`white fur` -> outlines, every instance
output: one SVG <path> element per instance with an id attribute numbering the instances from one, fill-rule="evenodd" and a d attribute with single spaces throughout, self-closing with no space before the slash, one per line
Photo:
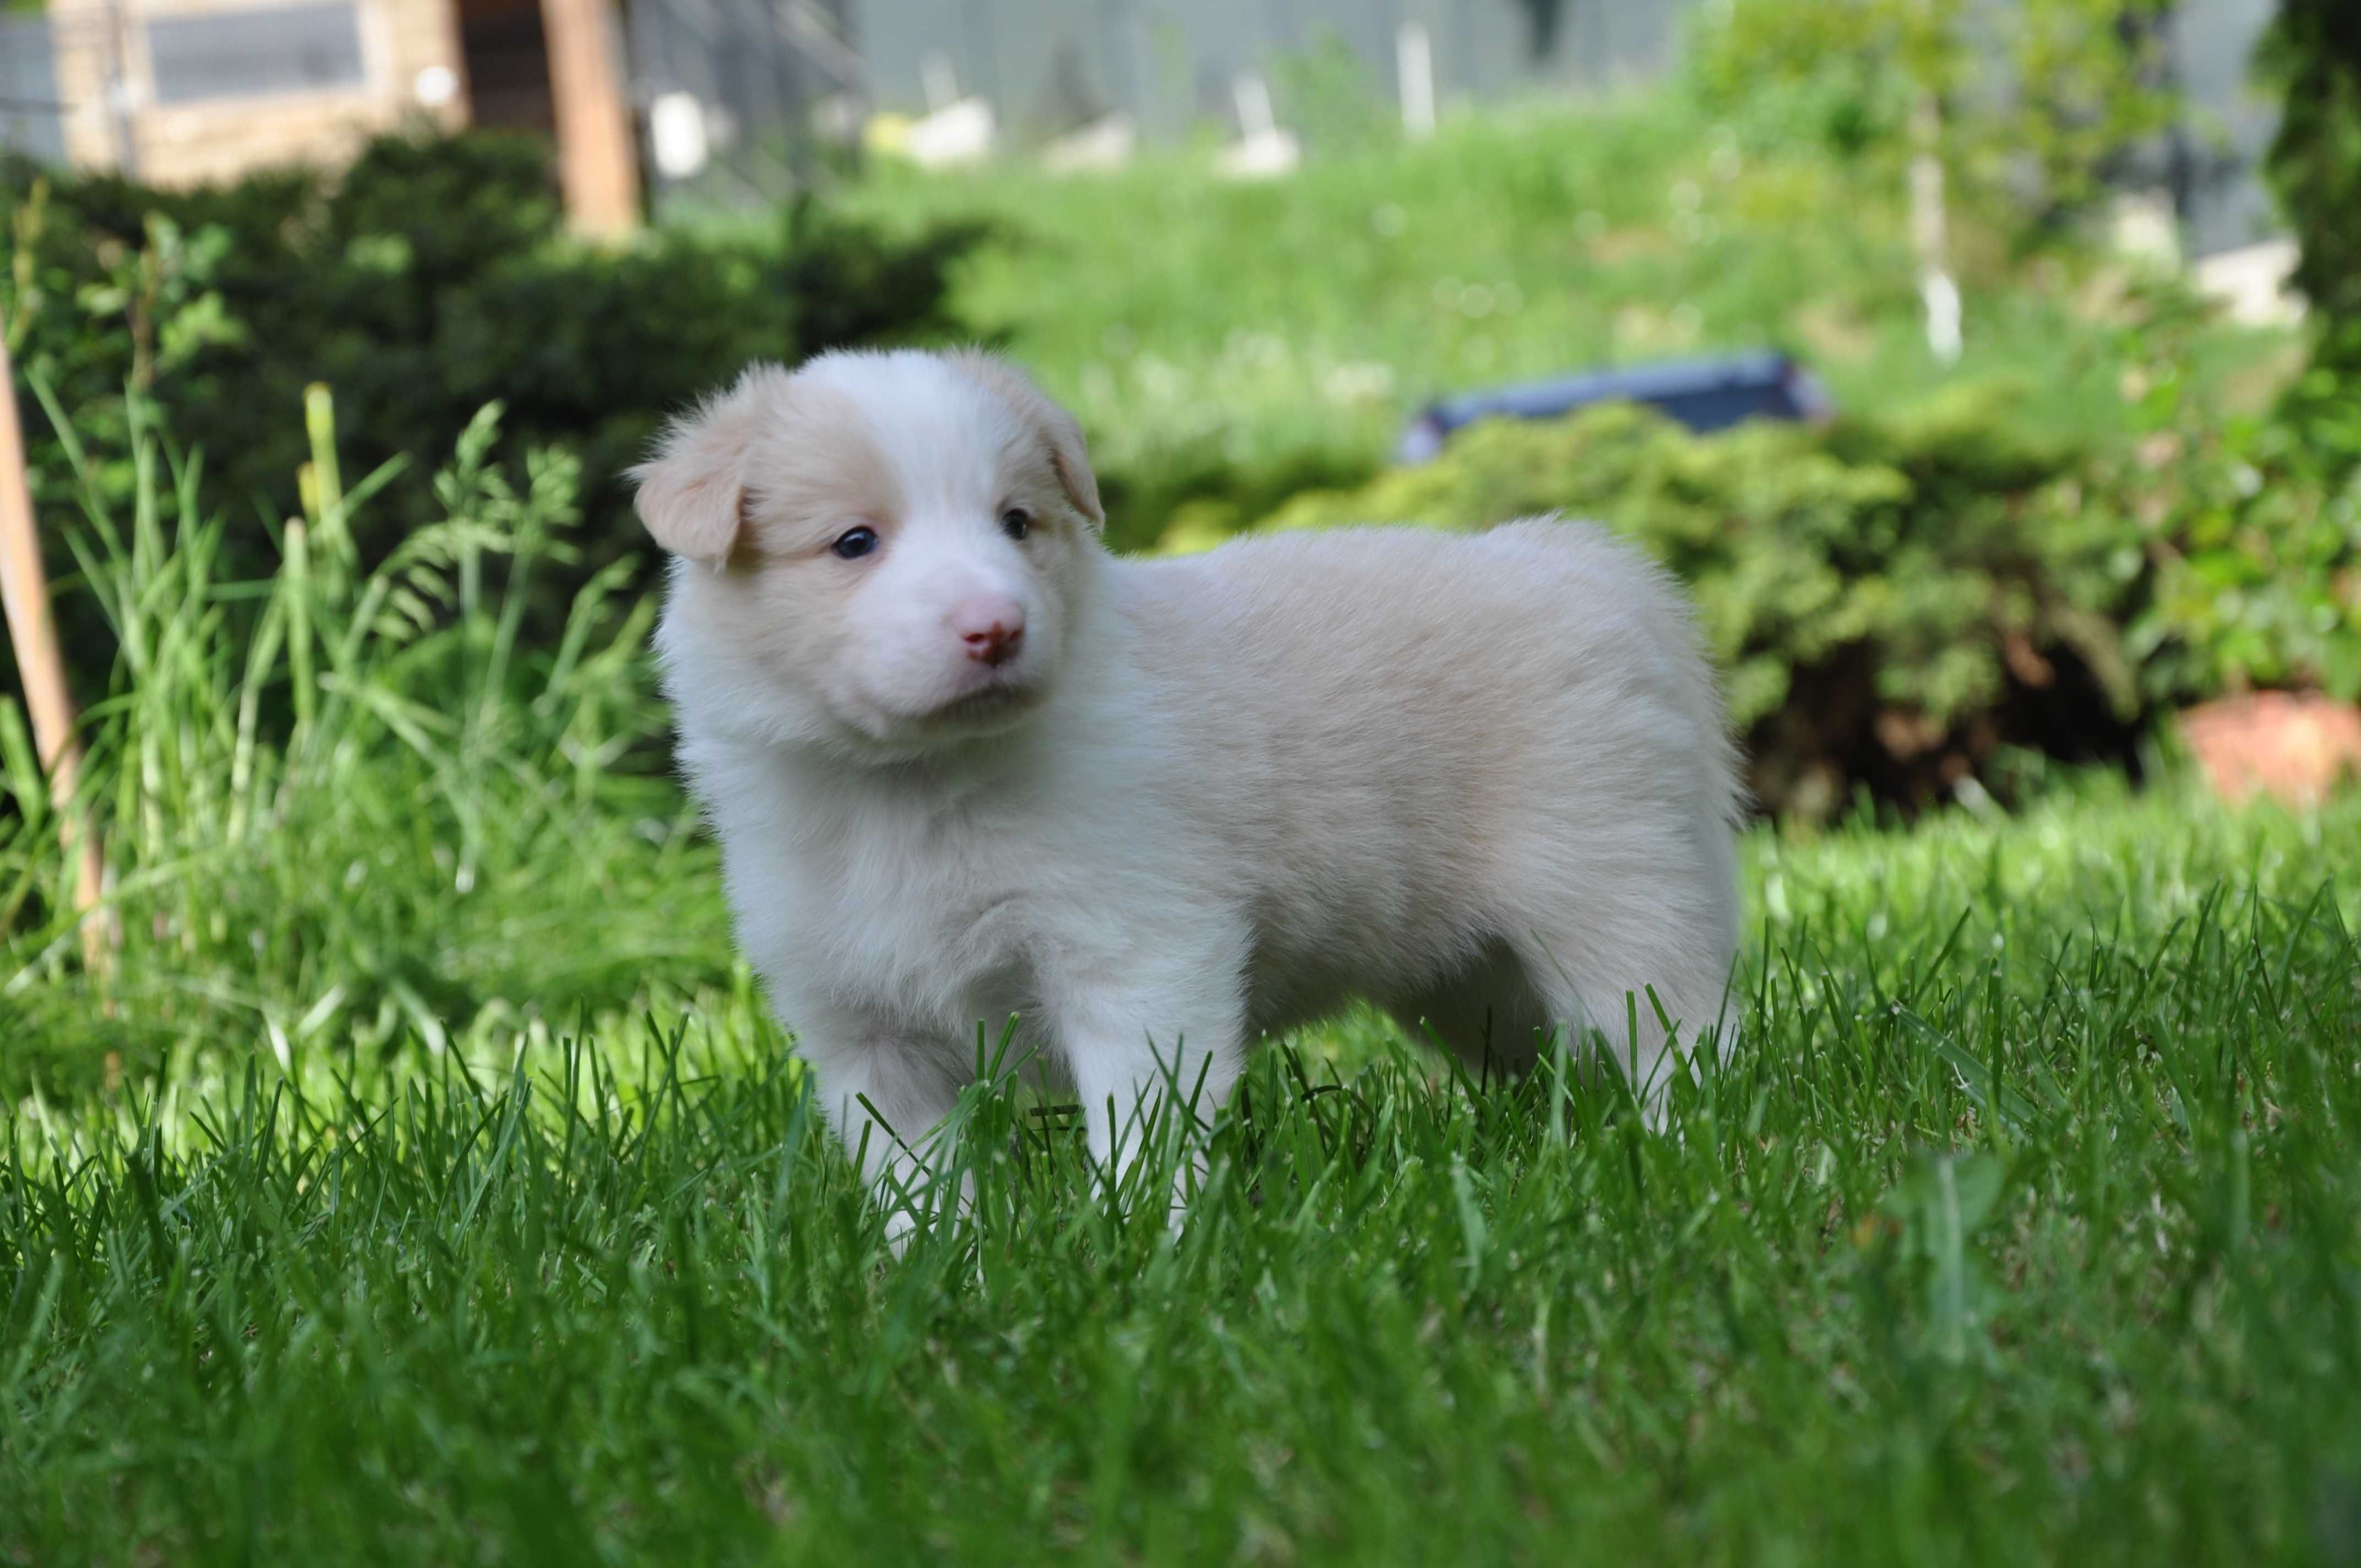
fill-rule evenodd
<path id="1" fill-rule="evenodd" d="M 652 529 L 707 540 L 740 521 L 664 519 L 650 496 L 666 480 L 743 492 L 743 531 L 727 566 L 676 559 L 658 640 L 687 776 L 719 835 L 737 934 L 849 1144 L 869 1136 L 872 1171 L 906 1163 L 861 1107 L 863 1099 L 916 1146 L 972 1076 L 979 1023 L 995 1038 L 1008 1018 L 1082 1102 L 1094 1151 L 1120 1164 L 1130 1115 L 1171 1076 L 1219 1105 L 1253 1043 L 1366 995 L 1473 1061 L 1530 1066 L 1538 1030 L 1597 1027 L 1653 1092 L 1669 1067 L 1649 987 L 1689 1047 L 1717 1025 L 1739 930 L 1733 836 L 1741 793 L 1717 687 L 1677 588 L 1628 547 L 1589 524 L 1529 520 L 1470 536 L 1389 528 L 1249 538 L 1188 560 L 1119 560 L 1097 542 L 1095 498 L 1071 423 L 995 361 L 901 353 L 825 356 L 791 378 L 766 369 L 675 428 L 642 477 Z M 948 629 L 955 606 L 984 592 L 1021 603 L 1028 626 L 1020 661 L 984 672 Z M 887 529 L 878 555 L 848 563 L 813 546 L 864 517 Z M 1023 543 L 998 524 L 1013 488 L 1043 517 Z M 717 449 L 712 433 L 735 420 L 744 439 Z"/>

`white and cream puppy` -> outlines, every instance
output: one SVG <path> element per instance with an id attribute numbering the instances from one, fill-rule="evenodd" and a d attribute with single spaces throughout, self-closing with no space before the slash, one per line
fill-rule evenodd
<path id="1" fill-rule="evenodd" d="M 1677 587 L 1625 545 L 1588 524 L 1531 520 L 1469 535 L 1385 528 L 1250 538 L 1186 560 L 1119 560 L 1102 546 L 1099 495 L 1076 422 L 1006 364 L 976 353 L 825 354 L 792 372 L 765 365 L 669 428 L 637 475 L 639 515 L 674 560 L 657 642 L 687 778 L 717 833 L 738 938 L 848 1146 L 866 1146 L 870 1177 L 910 1164 L 975 1071 L 979 1024 L 995 1037 L 1006 1022 L 1082 1102 L 1096 1156 L 1120 1168 L 1142 1108 L 1177 1083 L 1202 1117 L 1222 1103 L 1255 1041 L 1366 996 L 1474 1063 L 1529 1067 L 1545 1040 L 1600 1033 L 1653 1101 L 1679 1056 L 1715 1038 L 1739 931 L 1733 832 L 1741 795 L 1718 687 Z"/>

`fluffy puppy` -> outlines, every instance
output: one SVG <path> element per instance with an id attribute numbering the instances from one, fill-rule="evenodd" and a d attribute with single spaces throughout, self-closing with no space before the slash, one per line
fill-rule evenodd
<path id="1" fill-rule="evenodd" d="M 668 429 L 637 477 L 639 515 L 674 561 L 657 641 L 686 774 L 718 836 L 738 939 L 808 1066 L 838 1132 L 877 1176 L 910 1162 L 975 1070 L 977 1030 L 1019 1017 L 1020 1038 L 1082 1101 L 1095 1155 L 1119 1168 L 1141 1109 L 1170 1083 L 1195 1092 L 1200 1114 L 1223 1102 L 1252 1042 L 1367 996 L 1474 1063 L 1529 1067 L 1542 1041 L 1597 1029 L 1653 1097 L 1676 1054 L 1714 1037 L 1738 935 L 1736 762 L 1714 678 L 1675 586 L 1626 546 L 1588 524 L 1528 520 L 1468 536 L 1384 528 L 1246 539 L 1191 559 L 1118 560 L 1102 546 L 1102 505 L 1078 426 L 1011 367 L 977 353 L 829 353 L 792 372 L 763 366 Z"/>

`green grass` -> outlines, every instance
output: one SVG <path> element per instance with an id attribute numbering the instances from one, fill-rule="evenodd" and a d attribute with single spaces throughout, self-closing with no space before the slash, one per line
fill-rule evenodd
<path id="1" fill-rule="evenodd" d="M 517 646 L 512 611 L 536 558 L 566 547 L 571 474 L 550 461 L 511 493 L 471 445 L 441 486 L 452 514 L 380 571 L 359 570 L 322 407 L 310 512 L 277 579 L 223 584 L 194 476 L 149 439 L 142 504 L 120 519 L 93 498 L 82 555 L 126 649 L 113 699 L 93 712 L 91 811 L 107 830 L 121 944 L 98 973 L 80 962 L 64 861 L 12 714 L 1 725 L 0 1069 L 0 1563 L 612 1563 L 1173 1561 L 2353 1562 L 2361 1532 L 2361 797 L 2303 817 L 2086 782 L 2026 814 L 1750 839 L 1742 1043 L 1650 1133 L 1609 1091 L 1470 1083 L 1365 1018 L 1268 1052 L 1212 1144 L 1209 1183 L 1177 1234 L 1133 1191 L 1102 1193 L 1064 1120 L 987 1087 L 962 1104 L 976 1215 L 925 1230 L 896 1260 L 725 939 L 713 856 L 653 766 L 639 609 L 587 592 L 562 647 Z"/>
<path id="2" fill-rule="evenodd" d="M 117 513 L 88 462 L 73 554 L 82 569 L 60 592 L 95 598 L 119 645 L 109 696 L 84 715 L 91 758 L 84 808 L 102 825 L 114 882 L 107 905 L 122 940 L 104 976 L 82 966 L 57 826 L 16 708 L 0 697 L 0 1095 L 80 1091 L 126 1076 L 183 1082 L 207 1060 L 261 1048 L 290 1066 L 316 1046 L 372 1058 L 410 1040 L 471 1050 L 547 1035 L 551 1012 L 627 1013 L 669 984 L 712 984 L 727 975 L 725 920 L 715 897 L 678 869 L 692 851 L 694 817 L 666 776 L 663 716 L 641 664 L 654 603 L 617 600 L 627 565 L 601 572 L 582 590 L 555 647 L 519 640 L 536 567 L 572 552 L 577 473 L 569 459 L 534 453 L 520 490 L 494 461 L 494 423 L 480 419 L 434 485 L 448 513 L 364 572 L 348 523 L 382 481 L 374 474 L 344 491 L 324 400 L 315 408 L 308 514 L 287 529 L 280 574 L 261 583 L 223 580 L 225 517 L 203 510 L 201 465 L 176 460 L 145 409 L 134 405 L 138 498 Z"/>
<path id="3" fill-rule="evenodd" d="M 1849 408 L 1891 412 L 1965 378 L 2012 383 L 2026 426 L 2048 436 L 2111 441 L 2125 431 L 2123 331 L 2140 313 L 2122 304 L 2123 276 L 2066 248 L 2027 258 L 1973 213 L 1953 214 L 1968 302 L 1965 358 L 1947 369 L 1926 350 L 1900 183 L 1845 163 L 1782 128 L 1714 122 L 1673 88 L 1595 104 L 1541 103 L 1451 119 L 1430 145 L 1378 140 L 1312 162 L 1286 181 L 1245 184 L 1216 178 L 1204 159 L 1163 152 L 1120 174 L 1060 178 L 1018 164 L 938 178 L 889 170 L 847 192 L 848 207 L 893 224 L 981 217 L 998 234 L 961 272 L 953 308 L 981 329 L 1000 335 L 1084 422 L 1099 461 L 1146 509 L 1118 521 L 1143 543 L 1156 539 L 1173 500 L 1199 488 L 1264 507 L 1320 478 L 1354 477 L 1385 457 L 1404 417 L 1433 396 L 1612 363 L 1775 345 L 1800 353 Z M 2279 338 L 2223 328 L 2202 334 L 2190 369 L 2204 381 L 2250 379 Z"/>
<path id="4" fill-rule="evenodd" d="M 1470 1086 L 1375 1027 L 1351 1024 L 1263 1062 L 1183 1230 L 1097 1197 L 1072 1136 L 983 1091 L 967 1104 L 981 1217 L 926 1233 L 896 1262 L 771 1033 L 741 1008 L 477 1060 L 412 1051 L 357 1082 L 324 1055 L 289 1074 L 254 1055 L 217 1090 L 16 1112 L 0 1192 L 0 1562 L 1029 1561 L 1058 1553 L 1159 1561 L 2347 1561 L 2361 1545 L 2361 959 L 2353 937 L 2361 810 L 2231 817 L 2186 801 L 2099 799 L 1996 822 L 1752 846 L 1761 942 L 1741 1047 L 1652 1135 L 1608 1099 Z"/>

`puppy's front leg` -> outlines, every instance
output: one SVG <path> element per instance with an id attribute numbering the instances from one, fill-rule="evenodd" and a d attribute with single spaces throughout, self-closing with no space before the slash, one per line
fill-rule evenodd
<path id="1" fill-rule="evenodd" d="M 1051 1001 L 1062 1054 L 1083 1111 L 1093 1156 L 1111 1182 L 1118 1182 L 1143 1153 L 1160 1116 L 1187 1118 L 1209 1126 L 1243 1069 L 1244 1004 L 1240 972 L 1226 954 L 1205 954 L 1198 963 L 1165 961 L 1126 981 L 1064 986 Z M 1183 1204 L 1187 1170 L 1203 1170 L 1201 1145 L 1175 1179 L 1173 1210 L 1176 1219 Z"/>
<path id="2" fill-rule="evenodd" d="M 929 1183 L 928 1169 L 942 1170 L 951 1153 L 950 1130 L 942 1124 L 956 1105 L 960 1089 L 972 1078 L 972 1060 L 941 1042 L 921 1039 L 876 1021 L 823 1014 L 818 1025 L 807 1023 L 796 1041 L 798 1053 L 813 1074 L 815 1094 L 848 1152 L 859 1158 L 864 1182 L 888 1207 L 886 1239 L 898 1255 L 917 1223 L 917 1204 Z"/>

